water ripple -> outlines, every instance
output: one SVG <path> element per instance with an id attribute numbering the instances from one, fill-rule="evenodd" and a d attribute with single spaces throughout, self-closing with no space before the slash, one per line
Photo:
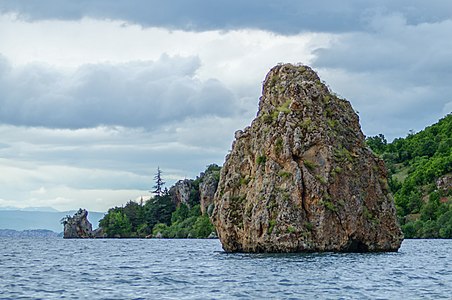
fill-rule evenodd
<path id="1" fill-rule="evenodd" d="M 450 299 L 452 287 L 452 240 L 406 240 L 398 253 L 356 254 L 325 253 L 319 254 L 229 254 L 222 251 L 218 240 L 122 240 L 0 239 L 0 299 L 239 299 L 391 299 L 395 298 L 414 299 Z"/>

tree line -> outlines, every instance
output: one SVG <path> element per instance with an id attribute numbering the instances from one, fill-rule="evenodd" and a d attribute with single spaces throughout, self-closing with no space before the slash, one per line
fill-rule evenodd
<path id="1" fill-rule="evenodd" d="M 160 237 L 165 238 L 206 238 L 216 231 L 210 220 L 209 216 L 201 213 L 200 204 L 199 189 L 200 177 L 193 181 L 192 188 L 190 192 L 190 198 L 187 204 L 183 203 L 175 203 L 173 198 L 166 187 L 162 175 L 163 172 L 158 168 L 154 178 L 155 184 L 152 191 L 153 197 L 146 201 L 142 199 L 138 203 L 134 201 L 130 201 L 121 207 L 110 208 L 104 218 L 99 221 L 99 225 L 103 230 L 107 237 L 124 238 Z M 220 168 L 216 165 L 212 164 L 207 168 L 206 172 L 214 172 L 219 176 Z"/>

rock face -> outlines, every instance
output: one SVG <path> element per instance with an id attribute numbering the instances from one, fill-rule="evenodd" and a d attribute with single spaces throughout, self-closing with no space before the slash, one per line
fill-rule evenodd
<path id="1" fill-rule="evenodd" d="M 212 217 L 225 252 L 288 252 L 311 251 L 397 251 L 404 237 L 397 222 L 393 199 L 388 187 L 386 170 L 383 161 L 374 155 L 366 145 L 359 123 L 359 119 L 348 101 L 341 99 L 330 92 L 310 67 L 285 64 L 274 67 L 266 77 L 256 119 L 245 130 L 236 132 L 231 154 L 227 155 L 214 201 L 215 207 Z"/>
<path id="2" fill-rule="evenodd" d="M 178 206 L 182 203 L 186 205 L 190 208 L 196 205 L 200 205 L 200 207 L 202 214 L 208 213 L 210 215 L 213 209 L 213 199 L 218 186 L 220 168 L 217 164 L 212 164 L 207 167 L 206 172 L 201 172 L 199 176 L 194 180 L 189 179 L 179 180 L 175 185 L 170 188 L 169 192 L 172 198 L 173 203 Z"/>
<path id="3" fill-rule="evenodd" d="M 68 216 L 62 220 L 64 227 L 64 233 L 63 238 L 93 238 L 94 236 L 92 228 L 92 224 L 88 221 L 87 217 L 89 212 L 83 209 L 79 209 L 74 215 L 73 217 Z"/>
<path id="4" fill-rule="evenodd" d="M 217 189 L 218 185 L 218 175 L 216 170 L 209 170 L 200 176 L 201 180 L 199 186 L 200 202 L 201 210 L 202 214 L 208 213 L 210 215 L 212 212 L 215 193 Z"/>
<path id="5" fill-rule="evenodd" d="M 193 182 L 193 180 L 187 179 L 183 179 L 185 180 L 180 180 L 177 182 L 175 184 L 169 191 L 169 192 L 172 197 L 173 202 L 177 205 L 181 203 L 183 203 L 189 206 L 190 206 L 190 196 L 192 188 Z"/>
<path id="6" fill-rule="evenodd" d="M 438 179 L 436 183 L 438 191 L 439 190 L 445 194 L 451 194 L 452 192 L 452 174 L 450 173 L 445 175 L 444 175 Z"/>

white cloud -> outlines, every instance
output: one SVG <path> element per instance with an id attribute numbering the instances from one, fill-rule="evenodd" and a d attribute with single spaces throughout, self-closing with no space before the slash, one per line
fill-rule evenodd
<path id="1" fill-rule="evenodd" d="M 202 81 L 194 77 L 194 72 L 200 67 L 197 57 L 170 57 L 163 55 L 158 61 L 134 62 L 116 65 L 103 64 L 82 66 L 73 73 L 66 73 L 40 66 L 28 65 L 22 68 L 9 68 L 13 71 L 6 71 L 0 80 L 0 86 L 3 86 L 3 94 L 0 100 L 0 118 L 3 123 L 27 126 L 40 126 L 54 128 L 83 128 L 104 125 L 110 126 L 115 125 L 133 127 L 155 128 L 172 121 L 209 115 L 227 116 L 235 114 L 235 108 L 238 104 L 231 92 L 219 80 L 211 79 Z"/>
<path id="2" fill-rule="evenodd" d="M 360 115 L 364 131 L 368 135 L 383 133 L 389 137 L 404 136 L 410 129 L 419 130 L 451 111 L 450 67 L 452 63 L 450 52 L 451 21 L 443 18 L 436 22 L 430 16 L 426 22 L 399 12 L 388 14 L 383 8 L 377 16 L 374 9 L 365 10 L 366 18 L 349 4 L 340 5 L 345 17 L 359 16 L 360 30 L 346 33 L 305 33 L 285 36 L 256 29 L 260 26 L 233 26 L 234 30 L 186 31 L 152 27 L 144 28 L 115 20 L 97 20 L 75 16 L 76 21 L 26 21 L 13 15 L 0 15 L 0 122 L 0 168 L 1 205 L 28 206 L 51 206 L 61 209 L 76 209 L 81 206 L 96 210 L 105 210 L 148 192 L 156 166 L 163 168 L 168 184 L 185 177 L 194 177 L 210 163 L 222 163 L 230 147 L 234 132 L 249 124 L 255 115 L 262 82 L 267 71 L 278 62 L 300 62 L 314 65 L 333 90 L 350 100 Z M 325 17 L 314 22 L 328 22 L 330 28 L 336 21 Z M 324 16 L 318 6 L 313 4 L 316 14 Z"/>
<path id="3" fill-rule="evenodd" d="M 53 66 L 63 68 L 76 68 L 82 65 L 99 63 L 118 64 L 133 61 L 154 61 L 159 59 L 163 53 L 173 56 L 192 57 L 200 57 L 202 65 L 198 73 L 202 79 L 215 78 L 228 85 L 245 81 L 249 83 L 250 76 L 253 83 L 257 80 L 262 80 L 267 70 L 278 62 L 287 61 L 308 63 L 313 57 L 311 53 L 316 47 L 328 45 L 330 35 L 309 33 L 287 36 L 278 35 L 267 31 L 246 29 L 227 31 L 216 30 L 212 31 L 192 32 L 153 27 L 145 28 L 135 25 L 128 25 L 121 21 L 105 20 L 97 20 L 85 18 L 79 21 L 42 21 L 29 23 L 12 15 L 0 15 L 0 36 L 2 40 L 0 51 L 15 65 L 22 65 L 38 61 Z"/>
<path id="4" fill-rule="evenodd" d="M 34 207 L 51 207 L 61 211 L 65 211 L 77 209 L 81 207 L 92 211 L 105 212 L 110 208 L 116 206 L 120 206 L 131 200 L 139 199 L 142 195 L 145 200 L 149 194 L 147 191 L 133 190 L 85 189 L 75 189 L 63 186 L 49 189 L 45 195 L 35 195 L 32 197 L 25 197 L 20 200 L 22 201 L 12 200 L 0 199 L 0 207 L 15 207 L 19 208 Z"/>
<path id="5" fill-rule="evenodd" d="M 0 86 L 6 87 L 0 111 L 2 121 L 9 124 L 65 128 L 94 127 L 100 125 L 117 125 L 150 128 L 170 120 L 180 120 L 186 117 L 195 118 L 209 114 L 220 116 L 229 116 L 237 113 L 249 116 L 254 114 L 261 88 L 260 83 L 269 69 L 278 62 L 308 62 L 313 59 L 312 50 L 320 46 L 326 46 L 329 42 L 329 35 L 308 33 L 294 36 L 282 36 L 260 30 L 242 30 L 225 32 L 215 31 L 199 32 L 171 31 L 161 28 L 141 28 L 135 25 L 125 25 L 119 21 L 104 21 L 85 19 L 78 22 L 60 21 L 44 21 L 29 23 L 11 16 L 0 15 L 0 38 L 4 41 L 0 46 L 0 52 L 5 58 L 0 65 Z"/>
<path id="6" fill-rule="evenodd" d="M 124 203 L 140 195 L 149 194 L 146 188 L 151 186 L 151 176 L 140 175 L 125 171 L 102 169 L 89 169 L 66 165 L 52 165 L 37 161 L 22 161 L 18 158 L 9 160 L 0 158 L 0 166 L 2 170 L 0 177 L 0 185 L 2 189 L 2 199 L 0 206 L 31 207 L 45 207 L 49 206 L 61 210 L 68 210 L 75 209 L 81 206 L 98 211 L 105 211 L 110 207 Z"/>
<path id="7" fill-rule="evenodd" d="M 238 119 L 206 118 L 176 122 L 157 131 L 119 127 L 103 127 L 73 130 L 7 126 L 0 126 L 3 147 L 0 147 L 0 184 L 3 201 L 0 206 L 50 206 L 63 210 L 76 209 L 80 206 L 101 210 L 123 203 L 142 195 L 147 195 L 153 184 L 153 177 L 158 165 L 164 171 L 163 177 L 169 186 L 179 179 L 196 177 L 210 163 L 222 164 L 232 139 L 233 131 L 245 121 Z"/>
<path id="8" fill-rule="evenodd" d="M 47 189 L 46 191 L 45 187 L 40 187 L 39 189 L 31 191 L 30 194 L 42 195 L 47 193 Z"/>
<path id="9" fill-rule="evenodd" d="M 3 94 L 0 110 L 2 124 L 14 124 L 1 126 L 0 164 L 5 173 L 0 176 L 0 185 L 4 199 L 13 199 L 16 205 L 53 206 L 57 208 L 77 209 L 82 200 L 77 191 L 91 192 L 89 199 L 103 198 L 105 207 L 117 205 L 115 201 L 97 191 L 116 195 L 115 190 L 130 191 L 130 198 L 138 191 L 147 191 L 152 184 L 153 173 L 158 165 L 162 168 L 168 185 L 181 178 L 193 178 L 210 163 L 222 164 L 229 148 L 235 131 L 249 124 L 256 113 L 263 78 L 270 67 L 280 61 L 307 62 L 312 59 L 312 49 L 328 43 L 328 35 L 306 34 L 286 37 L 259 30 L 216 31 L 198 32 L 172 31 L 162 28 L 143 28 L 118 21 L 85 19 L 78 21 L 38 21 L 29 23 L 11 16 L 0 15 L 0 53 L 4 56 L 0 61 L 0 83 Z M 129 199 L 124 191 L 119 197 L 123 203 Z M 35 193 L 45 186 L 46 194 Z"/>

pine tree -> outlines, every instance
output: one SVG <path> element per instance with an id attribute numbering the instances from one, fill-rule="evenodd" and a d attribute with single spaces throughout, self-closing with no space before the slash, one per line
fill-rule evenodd
<path id="1" fill-rule="evenodd" d="M 161 196 L 163 193 L 163 187 L 165 184 L 161 176 L 162 174 L 162 172 L 159 167 L 158 167 L 156 175 L 154 176 L 155 184 L 153 187 L 154 190 L 151 192 L 153 193 L 157 196 Z"/>

